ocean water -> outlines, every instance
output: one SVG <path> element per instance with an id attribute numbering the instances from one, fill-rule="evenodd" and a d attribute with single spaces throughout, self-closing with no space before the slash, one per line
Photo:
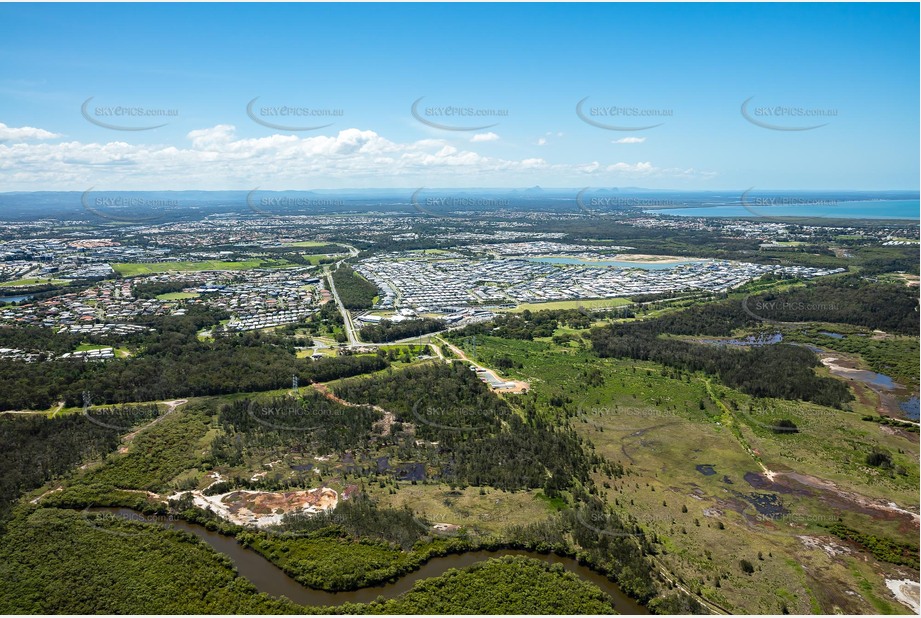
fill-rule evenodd
<path id="1" fill-rule="evenodd" d="M 845 201 L 830 204 L 824 203 L 810 204 L 760 205 L 755 198 L 750 198 L 748 208 L 739 203 L 733 204 L 684 208 L 650 209 L 644 212 L 693 217 L 733 217 L 750 218 L 759 216 L 770 217 L 813 217 L 855 219 L 905 219 L 920 220 L 921 202 L 917 199 Z"/>

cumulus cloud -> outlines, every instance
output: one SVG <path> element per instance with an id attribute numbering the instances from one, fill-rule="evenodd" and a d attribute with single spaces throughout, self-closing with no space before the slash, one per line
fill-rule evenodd
<path id="1" fill-rule="evenodd" d="M 626 137 L 619 139 L 615 140 L 611 143 L 626 144 L 631 144 L 642 143 L 646 141 L 646 137 Z"/>
<path id="2" fill-rule="evenodd" d="M 543 146 L 547 144 L 547 139 L 542 137 L 537 140 L 537 145 L 539 146 Z"/>
<path id="3" fill-rule="evenodd" d="M 446 186 L 457 182 L 459 174 L 479 182 L 505 186 L 522 185 L 547 177 L 574 182 L 588 173 L 600 183 L 607 177 L 619 180 L 654 176 L 707 177 L 693 169 L 658 169 L 650 162 L 588 163 L 554 162 L 541 158 L 508 159 L 480 154 L 472 146 L 460 146 L 443 139 L 427 138 L 415 141 L 395 142 L 371 130 L 348 128 L 329 135 L 304 136 L 281 134 L 257 137 L 241 137 L 233 125 L 221 124 L 189 131 L 179 144 L 133 144 L 121 141 L 83 143 L 78 141 L 0 141 L 0 185 L 13 190 L 80 190 L 92 185 L 136 189 L 237 189 L 255 186 L 285 188 L 388 186 L 406 186 L 422 182 Z M 29 134 L 44 139 L 55 134 L 33 128 Z"/>
<path id="4" fill-rule="evenodd" d="M 28 126 L 22 127 L 10 127 L 3 123 L 0 123 L 0 142 L 9 141 L 44 140 L 57 138 L 61 135 L 50 132 L 46 130 Z"/>
<path id="5" fill-rule="evenodd" d="M 478 134 L 474 135 L 470 140 L 470 141 L 475 143 L 480 142 L 489 142 L 496 141 L 500 139 L 499 135 L 493 132 L 486 132 L 488 133 Z"/>
<path id="6" fill-rule="evenodd" d="M 610 172 L 623 172 L 647 174 L 658 170 L 652 164 L 651 162 L 639 162 L 632 164 L 620 162 L 607 166 L 606 170 Z"/>

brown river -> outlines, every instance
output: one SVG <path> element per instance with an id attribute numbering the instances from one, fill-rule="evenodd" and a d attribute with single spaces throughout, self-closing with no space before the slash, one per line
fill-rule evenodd
<path id="1" fill-rule="evenodd" d="M 649 614 L 647 609 L 629 597 L 614 583 L 607 578 L 570 558 L 518 550 L 476 551 L 433 558 L 414 571 L 403 576 L 391 583 L 342 592 L 329 592 L 305 587 L 256 551 L 242 546 L 233 537 L 210 531 L 202 526 L 172 518 L 168 527 L 190 532 L 203 540 L 215 550 L 229 557 L 240 575 L 248 580 L 260 591 L 274 597 L 285 597 L 298 604 L 309 606 L 332 606 L 348 603 L 367 603 L 380 598 L 393 598 L 411 589 L 417 581 L 442 575 L 451 568 L 463 568 L 490 558 L 505 556 L 523 556 L 554 564 L 559 564 L 584 580 L 594 584 L 610 596 L 617 611 L 622 614 Z M 133 520 L 149 521 L 143 514 L 126 508 L 90 508 L 87 512 L 106 513 Z"/>

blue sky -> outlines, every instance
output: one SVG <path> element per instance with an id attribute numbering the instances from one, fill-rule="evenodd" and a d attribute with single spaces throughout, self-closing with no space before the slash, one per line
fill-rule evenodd
<path id="1" fill-rule="evenodd" d="M 111 189 L 298 189 L 355 187 L 544 187 L 628 186 L 686 189 L 917 189 L 919 185 L 919 8 L 917 4 L 567 4 L 111 5 L 2 5 L 0 18 L 0 191 Z M 173 116 L 135 117 L 113 114 L 117 107 L 176 111 Z M 320 116 L 271 116 L 271 108 L 321 109 Z M 437 116 L 438 107 L 482 110 L 478 117 Z M 423 120 L 459 129 L 496 124 L 482 130 L 443 130 L 414 118 L 410 106 L 423 96 L 416 113 Z M 331 125 L 307 132 L 272 128 L 257 121 L 289 127 Z M 99 126 L 139 127 L 166 124 L 160 128 L 128 132 Z M 602 129 L 582 118 L 619 129 Z"/>

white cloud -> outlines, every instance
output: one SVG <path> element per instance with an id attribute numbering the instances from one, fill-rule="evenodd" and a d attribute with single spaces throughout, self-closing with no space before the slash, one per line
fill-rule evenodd
<path id="1" fill-rule="evenodd" d="M 539 146 L 543 146 L 547 144 L 547 140 L 544 138 L 542 137 L 538 139 L 537 144 Z"/>
<path id="2" fill-rule="evenodd" d="M 642 143 L 646 141 L 646 137 L 625 137 L 617 140 L 613 140 L 612 144 L 613 143 L 626 144 L 631 144 Z"/>
<path id="3" fill-rule="evenodd" d="M 633 164 L 619 162 L 606 167 L 606 171 L 613 172 L 622 172 L 647 174 L 658 171 L 660 171 L 649 162 L 640 162 Z"/>
<path id="4" fill-rule="evenodd" d="M 41 129 L 27 126 L 25 127 L 10 127 L 3 123 L 0 123 L 0 142 L 9 141 L 41 140 L 57 138 L 61 135 Z"/>
<path id="5" fill-rule="evenodd" d="M 493 132 L 486 132 L 488 133 L 478 134 L 474 135 L 469 141 L 476 143 L 481 142 L 489 142 L 496 141 L 500 139 L 499 135 Z"/>
<path id="6" fill-rule="evenodd" d="M 90 186 L 130 189 L 243 189 L 261 185 L 263 189 L 407 186 L 426 182 L 433 186 L 457 186 L 458 177 L 474 179 L 481 186 L 522 186 L 551 178 L 557 183 L 580 182 L 586 174 L 599 184 L 606 180 L 644 179 L 656 176 L 668 178 L 706 178 L 711 174 L 689 168 L 659 169 L 650 162 L 589 163 L 549 161 L 543 158 L 507 159 L 482 155 L 469 146 L 456 146 L 443 139 L 428 138 L 401 143 L 392 141 L 374 131 L 349 128 L 330 135 L 303 135 L 277 134 L 261 137 L 240 137 L 235 126 L 224 124 L 189 131 L 181 144 L 131 144 L 121 141 L 83 143 L 76 141 L 52 142 L 0 141 L 0 185 L 7 190 L 82 190 Z M 40 129 L 30 129 L 28 134 L 43 139 L 54 134 Z"/>

